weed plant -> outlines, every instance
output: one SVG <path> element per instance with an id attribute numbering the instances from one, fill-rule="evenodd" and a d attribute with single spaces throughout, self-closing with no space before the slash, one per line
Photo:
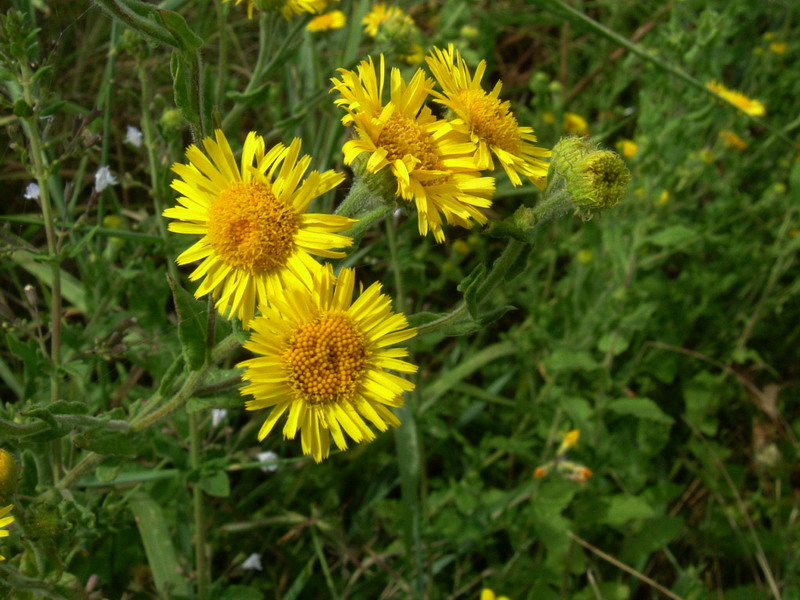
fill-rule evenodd
<path id="1" fill-rule="evenodd" d="M 425 0 L 372 5 L 369 0 L 163 0 L 10 0 L 0 23 L 1 222 L 0 316 L 0 597 L 15 599 L 432 599 L 711 600 L 800 599 L 800 476 L 798 472 L 800 307 L 796 257 L 800 242 L 798 8 L 793 2 L 699 1 Z M 469 78 L 486 61 L 478 86 L 448 90 L 442 72 L 460 73 L 458 55 Z M 385 64 L 384 95 L 358 93 L 380 77 Z M 485 95 L 502 80 L 498 101 Z"/>

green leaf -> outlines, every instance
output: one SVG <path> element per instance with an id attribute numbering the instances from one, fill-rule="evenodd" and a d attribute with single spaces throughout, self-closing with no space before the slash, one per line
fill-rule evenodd
<path id="1" fill-rule="evenodd" d="M 673 247 L 684 243 L 697 236 L 695 231 L 682 225 L 678 225 L 669 227 L 649 236 L 647 240 L 656 245 L 664 247 Z"/>
<path id="2" fill-rule="evenodd" d="M 654 509 L 641 497 L 625 495 L 615 495 L 610 498 L 611 502 L 605 515 L 598 522 L 614 526 L 620 526 L 632 520 L 653 518 L 656 514 Z"/>
<path id="3" fill-rule="evenodd" d="M 618 414 L 635 416 L 640 419 L 647 419 L 666 424 L 670 424 L 674 423 L 674 419 L 662 411 L 660 407 L 652 400 L 647 398 L 622 398 L 613 401 L 608 405 L 608 409 Z"/>
<path id="4" fill-rule="evenodd" d="M 208 495 L 216 497 L 226 497 L 230 495 L 230 485 L 228 476 L 225 471 L 218 471 L 208 476 L 206 476 L 200 479 L 199 484 L 200 488 L 208 494 Z"/>
<path id="5" fill-rule="evenodd" d="M 176 284 L 172 278 L 168 277 L 169 284 L 172 290 L 179 321 L 178 326 L 178 335 L 181 342 L 184 358 L 188 367 L 192 370 L 198 370 L 205 362 L 207 349 L 207 308 L 205 303 L 194 298 L 188 291 Z"/>
<path id="6" fill-rule="evenodd" d="M 119 473 L 120 469 L 119 465 L 112 466 L 108 465 L 100 465 L 95 470 L 95 476 L 98 482 L 107 484 L 114 481 Z"/>
<path id="7" fill-rule="evenodd" d="M 463 280 L 459 284 L 457 289 L 464 294 L 464 300 L 470 315 L 473 319 L 477 319 L 478 315 L 478 304 L 480 300 L 477 296 L 478 291 L 485 278 L 486 270 L 486 266 L 481 263 Z"/>
<path id="8" fill-rule="evenodd" d="M 550 356 L 544 359 L 543 363 L 547 369 L 554 372 L 563 371 L 568 371 L 594 370 L 600 366 L 594 359 L 589 352 L 582 350 L 572 350 L 561 348 L 554 350 Z"/>
<path id="9" fill-rule="evenodd" d="M 136 521 L 157 590 L 163 599 L 171 598 L 177 595 L 190 595 L 191 591 L 182 574 L 173 543 L 173 537 L 168 528 L 161 506 L 151 497 L 143 492 L 139 492 L 130 500 L 129 505 Z"/>
<path id="10" fill-rule="evenodd" d="M 228 396 L 214 396 L 199 398 L 191 398 L 186 405 L 186 411 L 190 413 L 198 412 L 215 408 L 228 409 L 235 409 L 243 407 L 243 400 L 238 394 L 232 395 Z"/>
<path id="11" fill-rule="evenodd" d="M 175 12 L 166 10 L 158 9 L 158 14 L 164 26 L 176 39 L 183 50 L 188 51 L 198 50 L 204 44 L 203 40 L 190 29 L 183 16 Z"/>
<path id="12" fill-rule="evenodd" d="M 118 432 L 86 432 L 74 437 L 75 446 L 104 455 L 127 456 L 136 456 L 138 445 L 133 440 L 129 434 Z"/>

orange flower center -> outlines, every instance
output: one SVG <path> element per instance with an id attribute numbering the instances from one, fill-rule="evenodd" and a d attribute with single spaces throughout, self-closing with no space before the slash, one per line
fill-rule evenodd
<path id="1" fill-rule="evenodd" d="M 466 121 L 476 135 L 490 145 L 498 147 L 508 152 L 515 153 L 519 150 L 520 142 L 517 118 L 509 111 L 509 104 L 487 94 L 483 90 L 473 89 L 464 89 L 459 91 L 459 99 L 465 108 L 466 116 Z"/>
<path id="2" fill-rule="evenodd" d="M 359 379 L 365 368 L 368 354 L 363 335 L 357 330 L 349 317 L 341 313 L 321 316 L 297 329 L 290 339 L 288 349 L 283 357 L 289 373 L 289 385 L 309 404 L 320 404 L 347 400 L 353 396 Z"/>
<path id="3" fill-rule="evenodd" d="M 440 158 L 430 134 L 423 129 L 414 119 L 395 112 L 390 116 L 377 140 L 376 145 L 387 150 L 387 160 L 392 161 L 402 159 L 409 154 L 420 162 L 416 168 L 428 170 L 435 170 Z"/>
<path id="4" fill-rule="evenodd" d="M 279 202 L 268 185 L 254 182 L 237 182 L 218 195 L 209 208 L 208 215 L 208 237 L 210 245 L 225 263 L 253 274 L 273 271 L 284 267 L 294 249 L 294 237 L 299 227 L 298 217 L 292 207 Z"/>

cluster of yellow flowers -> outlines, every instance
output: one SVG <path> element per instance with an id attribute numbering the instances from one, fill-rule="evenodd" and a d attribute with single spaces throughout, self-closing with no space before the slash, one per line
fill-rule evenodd
<path id="1" fill-rule="evenodd" d="M 172 232 L 203 236 L 176 259 L 179 264 L 199 263 L 189 277 L 193 281 L 202 280 L 194 295 L 211 294 L 218 310 L 229 319 L 235 315 L 252 334 L 246 347 L 260 356 L 243 362 L 247 409 L 272 408 L 259 433 L 259 440 L 267 436 L 282 415 L 287 414 L 283 435 L 292 439 L 300 432 L 303 451 L 320 461 L 329 455 L 331 437 L 341 450 L 347 447 L 344 433 L 357 442 L 375 438 L 368 422 L 381 431 L 400 423 L 388 407 L 401 407 L 403 393 L 414 389 L 413 383 L 388 371 L 411 374 L 418 368 L 404 360 L 407 350 L 387 347 L 408 340 L 416 334 L 404 315 L 391 312 L 391 301 L 376 282 L 353 301 L 355 277 L 351 269 L 342 269 L 337 278 L 330 264 L 322 265 L 317 259 L 341 259 L 354 240 L 344 235 L 357 221 L 346 216 L 306 212 L 312 201 L 344 181 L 342 173 L 310 171 L 311 157 L 301 155 L 301 139 L 267 149 L 263 138 L 252 131 L 245 140 L 239 165 L 223 132 L 217 129 L 214 137 L 203 140 L 204 152 L 194 144 L 187 149 L 188 164 L 175 164 L 172 186 L 180 195 L 177 206 L 164 210 Z M 499 162 L 515 186 L 522 184 L 521 174 L 542 188 L 546 176 L 548 151 L 536 146 L 532 128 L 520 127 L 507 102 L 500 101 L 500 82 L 489 93 L 480 86 L 487 63 L 481 62 L 474 75 L 451 45 L 446 51 L 435 49 L 427 61 L 442 90 L 420 68 L 407 83 L 396 68 L 390 74 L 390 100 L 383 101 L 385 70 L 383 54 L 377 71 L 372 60 L 361 62 L 356 72 L 340 69 L 341 79 L 333 79 L 333 88 L 342 96 L 335 102 L 347 112 L 342 122 L 353 126 L 357 136 L 342 147 L 346 165 L 364 156 L 362 174 L 366 178 L 389 172 L 396 183 L 396 200 L 416 205 L 420 232 L 444 241 L 443 221 L 470 228 L 472 222 L 485 223 L 487 219 L 481 209 L 490 207 L 495 179 L 481 174 Z M 431 97 L 451 111 L 451 119 L 438 119 L 425 103 Z M 320 3 L 291 0 L 282 8 L 321 7 Z"/>
<path id="2" fill-rule="evenodd" d="M 340 79 L 333 79 L 334 88 L 341 96 L 335 103 L 347 112 L 341 122 L 354 127 L 355 137 L 344 145 L 345 164 L 351 164 L 364 155 L 364 170 L 370 173 L 389 172 L 397 184 L 396 197 L 417 207 L 419 232 L 425 236 L 430 230 L 439 243 L 445 239 L 443 222 L 470 228 L 472 220 L 482 224 L 487 221 L 480 209 L 490 207 L 495 185 L 493 178 L 481 172 L 495 169 L 493 156 L 503 168 L 514 185 L 522 185 L 521 174 L 542 188 L 546 178 L 548 150 L 536 146 L 532 127 L 520 127 L 509 103 L 499 99 L 502 84 L 498 82 L 490 93 L 480 86 L 487 64 L 482 60 L 473 76 L 460 54 L 450 45 L 446 51 L 435 48 L 426 60 L 441 89 L 435 89 L 433 80 L 420 68 L 407 82 L 396 68 L 391 70 L 388 101 L 383 100 L 386 71 L 383 55 L 377 67 L 372 59 L 361 62 L 356 71 L 340 69 Z M 450 110 L 450 119 L 438 119 L 426 104 L 430 97 Z"/>

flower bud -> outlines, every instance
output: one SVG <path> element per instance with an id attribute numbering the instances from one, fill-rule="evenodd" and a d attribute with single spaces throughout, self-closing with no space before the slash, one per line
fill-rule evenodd
<path id="1" fill-rule="evenodd" d="M 7 450 L 0 449 L 0 505 L 4 505 L 9 502 L 11 497 L 16 490 L 17 486 L 18 476 L 14 458 Z"/>
<path id="2" fill-rule="evenodd" d="M 609 208 L 618 204 L 625 196 L 630 179 L 630 174 L 622 158 L 613 151 L 600 149 L 591 141 L 576 137 L 563 138 L 553 149 L 550 171 L 548 175 L 549 185 L 553 185 L 556 180 L 563 178 L 563 182 L 556 183 L 557 187 L 563 186 L 577 210 L 586 216 L 597 210 Z"/>

